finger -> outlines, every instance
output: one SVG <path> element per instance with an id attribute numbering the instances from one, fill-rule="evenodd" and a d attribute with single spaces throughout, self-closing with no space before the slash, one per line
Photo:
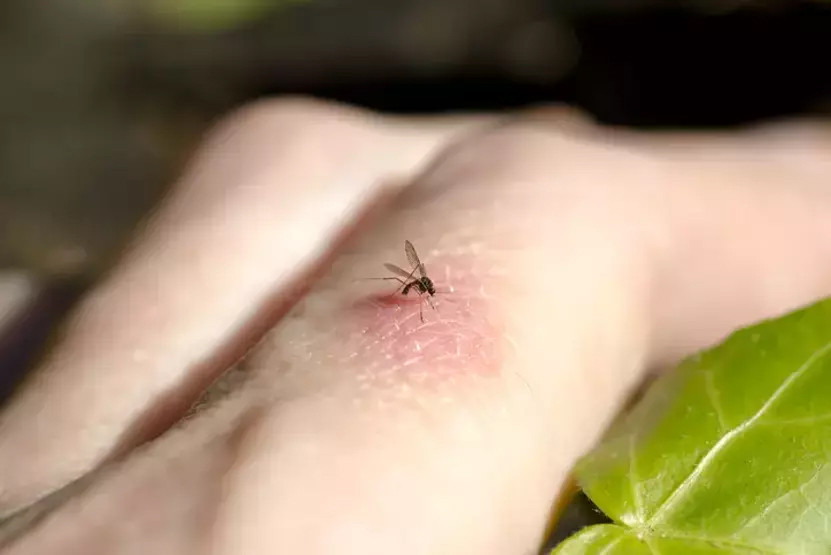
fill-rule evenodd
<path id="1" fill-rule="evenodd" d="M 285 320 L 248 362 L 274 400 L 241 438 L 239 455 L 226 479 L 228 497 L 219 509 L 218 553 L 248 553 L 257 548 L 275 552 L 328 553 L 337 546 L 349 553 L 518 553 L 534 551 L 542 536 L 546 515 L 575 455 L 587 447 L 603 425 L 592 413 L 600 403 L 612 403 L 617 388 L 599 377 L 631 383 L 646 351 L 644 309 L 646 266 L 634 247 L 634 236 L 624 225 L 633 214 L 599 202 L 612 192 L 607 179 L 583 179 L 583 163 L 610 162 L 604 148 L 530 129 L 508 127 L 458 148 L 423 177 L 429 189 L 442 192 L 408 205 L 355 244 L 302 304 L 303 318 Z M 401 260 L 403 239 L 412 239 L 438 286 L 449 286 L 453 293 L 436 299 L 437 315 L 416 302 L 379 300 L 386 291 L 345 286 L 378 262 Z M 591 422 L 573 429 L 567 422 Z"/>
<path id="2" fill-rule="evenodd" d="M 653 223 L 650 244 L 661 263 L 654 289 L 654 365 L 663 366 L 717 341 L 740 326 L 799 307 L 831 292 L 831 188 L 826 180 L 831 168 L 831 127 L 803 122 L 763 126 L 733 134 L 706 134 L 642 139 L 644 147 L 660 153 L 661 163 L 672 167 L 665 170 L 671 194 L 664 194 L 657 188 L 651 196 L 654 213 L 664 215 Z"/>
<path id="3" fill-rule="evenodd" d="M 744 300 L 728 309 L 735 322 L 747 314 L 745 307 L 765 310 L 820 293 L 831 262 L 809 263 L 810 256 L 793 257 L 787 247 L 746 249 L 760 226 L 732 226 L 738 204 L 751 211 L 753 222 L 775 217 L 788 241 L 805 242 L 809 251 L 827 248 L 827 220 L 806 216 L 831 213 L 829 198 L 808 195 L 783 205 L 781 196 L 757 197 L 757 174 L 748 168 L 717 181 L 723 187 L 699 192 L 710 211 L 699 220 L 674 219 L 677 209 L 698 195 L 693 187 L 716 177 L 704 169 L 698 179 L 675 183 L 682 165 L 597 142 L 587 142 L 521 129 L 505 129 L 457 151 L 425 177 L 442 194 L 409 206 L 358 244 L 304 302 L 304 318 L 285 321 L 251 359 L 265 390 L 270 380 L 274 402 L 241 437 L 240 454 L 226 480 L 229 496 L 220 507 L 218 545 L 221 553 L 245 553 L 260 549 L 277 552 L 418 553 L 516 553 L 533 551 L 541 537 L 546 515 L 574 460 L 595 441 L 644 370 L 665 349 L 660 304 L 671 295 L 686 295 L 691 306 L 707 294 L 691 294 L 682 264 L 699 255 L 706 270 L 695 284 L 706 292 L 726 284 L 725 292 Z M 414 303 L 378 303 L 371 292 L 346 289 L 349 278 L 371 264 L 401 256 L 393 247 L 406 238 L 426 247 L 435 279 L 452 285 L 453 296 L 436 300 L 442 313 L 421 324 Z M 699 253 L 687 230 L 718 228 L 721 248 Z M 800 183 L 806 192 L 814 188 L 802 173 L 786 170 L 767 183 L 773 189 Z M 779 287 L 759 273 L 780 266 L 775 280 L 790 279 L 791 297 L 765 303 Z M 709 312 L 697 322 L 721 322 L 713 300 Z M 731 257 L 748 263 L 726 264 Z"/>
<path id="4" fill-rule="evenodd" d="M 820 121 L 792 120 L 761 124 L 736 131 L 682 132 L 645 132 L 589 126 L 569 126 L 569 131 L 595 142 L 622 146 L 640 158 L 637 166 L 627 169 L 634 177 L 629 196 L 647 200 L 650 217 L 641 220 L 644 245 L 658 261 L 656 282 L 652 285 L 653 326 L 651 365 L 664 368 L 691 353 L 716 342 L 736 328 L 792 309 L 828 294 L 831 268 L 825 263 L 831 246 L 827 214 L 830 190 L 826 177 L 831 171 L 831 126 Z M 557 125 L 545 125 L 554 133 L 561 132 Z"/>
<path id="5" fill-rule="evenodd" d="M 235 440 L 235 456 L 220 490 L 233 495 L 217 499 L 213 522 L 221 528 L 216 543 L 233 553 L 247 548 L 287 547 L 286 552 L 313 552 L 337 545 L 340 552 L 406 551 L 513 552 L 535 542 L 550 501 L 575 457 L 592 443 L 655 351 L 649 331 L 654 329 L 655 283 L 671 289 L 662 255 L 674 249 L 655 250 L 654 233 L 666 220 L 653 201 L 657 183 L 671 191 L 680 166 L 631 148 L 508 129 L 458 149 L 427 177 L 435 191 L 449 191 L 407 208 L 356 246 L 302 306 L 305 316 L 285 322 L 250 361 L 260 376 L 248 393 L 271 399 L 271 408 L 251 419 Z M 418 323 L 415 305 L 379 302 L 372 291 L 355 291 L 350 277 L 400 254 L 395 232 L 419 244 L 435 242 L 427 265 L 453 287 L 454 304 L 438 300 L 445 321 Z M 127 502 L 120 512 L 99 510 L 100 527 L 129 515 Z M 734 181 L 755 181 L 755 172 L 736 172 Z M 143 523 L 150 531 L 161 526 L 148 515 Z M 808 183 L 790 173 L 784 183 Z M 823 268 L 796 268 L 794 272 L 822 272 Z M 173 500 L 180 491 L 160 487 Z M 202 485 L 215 493 L 216 479 Z M 677 244 L 681 255 L 688 242 Z"/>
<path id="6" fill-rule="evenodd" d="M 350 109 L 296 99 L 258 105 L 241 111 L 215 131 L 156 216 L 112 275 L 88 296 L 68 325 L 63 341 L 0 417 L 0 513 L 9 511 L 81 475 L 106 458 L 164 430 L 229 363 L 238 357 L 295 300 L 298 291 L 346 232 L 366 215 L 368 207 L 404 182 L 427 155 L 451 134 L 470 124 L 470 119 L 435 122 L 422 128 L 402 126 Z"/>
<path id="7" fill-rule="evenodd" d="M 343 254 L 328 277 L 246 362 L 254 374 L 245 392 L 249 405 L 263 407 L 236 430 L 233 455 L 220 472 L 222 482 L 201 484 L 215 494 L 210 539 L 217 552 L 321 552 L 388 553 L 392 549 L 414 552 L 506 553 L 532 547 L 540 537 L 551 491 L 565 468 L 541 446 L 556 442 L 573 448 L 571 433 L 552 435 L 546 423 L 570 392 L 569 382 L 582 376 L 564 370 L 585 367 L 584 352 L 598 352 L 591 360 L 603 368 L 617 364 L 618 329 L 633 316 L 622 305 L 599 314 L 579 309 L 599 297 L 632 301 L 622 248 L 603 247 L 585 223 L 577 196 L 557 204 L 557 218 L 546 211 L 550 159 L 542 147 L 559 146 L 565 162 L 583 149 L 574 143 L 504 130 L 484 142 L 478 161 L 465 146 L 423 178 L 443 193 L 406 206 Z M 99 531 L 127 516 L 136 492 L 159 492 L 158 504 L 192 492 L 189 479 L 160 474 L 130 488 L 129 495 L 114 484 L 145 460 L 172 460 L 158 451 L 177 452 L 174 435 L 163 439 L 147 457 L 133 458 L 124 470 L 62 512 L 21 545 L 92 546 L 100 537 Z M 436 279 L 452 287 L 452 294 L 437 300 L 440 318 L 428 311 L 420 323 L 421 306 L 405 300 L 384 303 L 387 289 L 368 289 L 353 281 L 384 261 L 399 259 L 404 238 L 413 239 Z M 135 526 L 160 526 L 149 513 L 140 510 Z M 595 349 L 588 337 L 606 338 L 610 351 Z M 179 520 L 165 523 L 172 531 L 193 529 Z M 172 473 L 187 472 L 187 464 L 160 465 Z M 578 247 L 594 249 L 595 258 L 577 256 Z M 608 272 L 597 272 L 597 260 Z"/>
<path id="8" fill-rule="evenodd" d="M 224 475 L 236 453 L 240 436 L 257 410 L 243 395 L 222 402 L 220 409 L 204 412 L 181 429 L 173 430 L 158 441 L 132 453 L 125 460 L 102 466 L 79 480 L 53 493 L 3 521 L 0 527 L 0 544 L 7 555 L 28 555 L 50 553 L 70 555 L 87 555 L 91 553 L 118 553 L 126 550 L 163 555 L 206 552 L 218 504 L 223 497 Z"/>

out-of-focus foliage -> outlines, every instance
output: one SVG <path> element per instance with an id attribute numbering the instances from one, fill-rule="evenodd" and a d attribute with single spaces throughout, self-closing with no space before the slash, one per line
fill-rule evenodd
<path id="1" fill-rule="evenodd" d="M 140 218 L 156 203 L 205 129 L 223 113 L 256 98 L 287 93 L 315 95 L 383 110 L 415 112 L 504 109 L 529 103 L 566 102 L 581 107 L 602 121 L 620 125 L 725 125 L 767 117 L 829 109 L 829 73 L 816 53 L 829 51 L 831 13 L 826 0 L 790 8 L 773 1 L 762 6 L 740 1 L 688 0 L 668 6 L 657 0 L 95 0 L 0 0 L 0 267 L 22 268 L 49 275 L 96 275 L 115 259 Z"/>
<path id="2" fill-rule="evenodd" d="M 231 28 L 246 22 L 258 19 L 272 11 L 293 3 L 308 0 L 146 0 L 145 8 L 152 19 L 163 25 L 170 26 L 183 30 L 204 31 L 214 31 Z"/>

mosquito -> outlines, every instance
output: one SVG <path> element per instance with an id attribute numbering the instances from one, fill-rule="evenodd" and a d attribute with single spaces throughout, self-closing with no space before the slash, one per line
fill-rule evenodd
<path id="1" fill-rule="evenodd" d="M 402 284 L 393 294 L 400 292 L 406 296 L 412 289 L 421 296 L 425 295 L 428 302 L 433 309 L 437 310 L 431 299 L 436 293 L 436 291 L 433 281 L 428 277 L 425 266 L 421 261 L 413 245 L 409 240 L 405 240 L 405 252 L 409 263 L 412 268 L 409 272 L 400 267 L 390 263 L 384 264 L 385 268 L 396 275 L 395 277 L 375 278 L 373 279 L 390 280 L 395 280 Z M 419 315 L 422 322 L 424 322 L 423 313 L 423 303 L 419 303 Z"/>

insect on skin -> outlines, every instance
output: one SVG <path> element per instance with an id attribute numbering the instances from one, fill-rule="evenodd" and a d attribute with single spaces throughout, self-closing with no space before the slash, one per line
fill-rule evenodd
<path id="1" fill-rule="evenodd" d="M 408 261 L 413 269 L 409 272 L 391 263 L 384 264 L 385 268 L 399 277 L 372 278 L 372 279 L 389 280 L 396 280 L 402 284 L 393 294 L 400 292 L 406 296 L 411 289 L 421 296 L 427 295 L 425 297 L 432 308 L 437 310 L 431 299 L 437 293 L 433 282 L 428 276 L 424 265 L 420 260 L 414 247 L 410 241 L 405 240 L 405 251 Z M 424 322 L 422 303 L 419 303 L 419 315 L 422 322 Z"/>

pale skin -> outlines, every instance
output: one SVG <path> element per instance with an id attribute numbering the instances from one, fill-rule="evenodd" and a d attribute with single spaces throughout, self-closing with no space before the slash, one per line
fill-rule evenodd
<path id="1" fill-rule="evenodd" d="M 600 128 L 569 110 L 543 109 L 515 115 L 403 120 L 307 100 L 287 99 L 258 104 L 232 115 L 209 136 L 195 160 L 112 274 L 91 292 L 40 369 L 0 416 L 0 512 L 8 516 L 85 474 L 84 484 L 38 507 L 46 517 L 33 527 L 12 518 L 1 531 L 8 553 L 131 553 L 478 554 L 534 553 L 573 462 L 591 447 L 646 373 L 719 340 L 735 328 L 831 294 L 831 127 L 804 122 L 721 134 L 644 134 Z M 361 279 L 385 275 L 384 262 L 406 267 L 403 240 L 413 241 L 438 292 L 421 323 L 417 296 L 385 298 L 398 282 Z M 208 385 L 243 354 L 244 381 L 214 406 L 167 430 Z"/>

